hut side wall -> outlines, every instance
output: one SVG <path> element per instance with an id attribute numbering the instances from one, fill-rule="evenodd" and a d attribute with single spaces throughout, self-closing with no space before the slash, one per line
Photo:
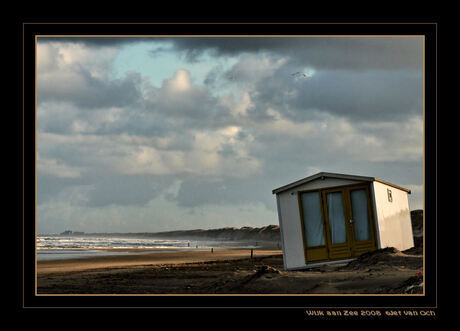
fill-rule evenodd
<path id="1" fill-rule="evenodd" d="M 373 187 L 377 218 L 380 248 L 390 247 L 394 247 L 400 250 L 408 249 L 414 246 L 408 197 L 408 193 L 406 192 L 379 182 L 373 182 Z M 392 203 L 388 199 L 388 189 L 390 189 L 392 193 Z"/>

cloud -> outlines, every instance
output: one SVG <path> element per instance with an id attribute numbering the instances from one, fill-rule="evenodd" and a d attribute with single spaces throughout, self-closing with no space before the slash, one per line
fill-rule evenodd
<path id="1" fill-rule="evenodd" d="M 185 52 L 189 59 L 196 60 L 206 51 L 211 51 L 218 55 L 232 56 L 243 53 L 255 53 L 268 52 L 290 57 L 293 64 L 313 67 L 319 69 L 349 69 L 353 70 L 380 69 L 392 69 L 411 68 L 416 69 L 421 66 L 422 37 L 326 37 L 322 38 L 312 37 L 188 37 L 181 38 L 169 38 L 176 49 Z"/>
<path id="2" fill-rule="evenodd" d="M 39 44 L 37 50 L 38 67 L 37 78 L 38 104 L 51 100 L 54 101 L 69 102 L 79 107 L 90 108 L 133 105 L 140 100 L 140 74 L 132 72 L 119 79 L 110 79 L 110 66 L 117 53 L 117 49 L 101 50 L 91 50 L 81 45 L 67 44 Z"/>
<path id="3" fill-rule="evenodd" d="M 139 178 L 134 176 L 152 176 L 152 178 L 169 175 L 173 176 L 198 175 L 215 176 L 246 177 L 259 171 L 262 163 L 251 155 L 248 146 L 254 138 L 248 133 L 242 133 L 242 129 L 238 127 L 227 127 L 223 129 L 207 131 L 190 132 L 192 138 L 185 143 L 181 142 L 181 137 L 176 134 L 162 137 L 150 137 L 126 135 L 118 135 L 70 134 L 40 133 L 39 138 L 40 153 L 47 155 L 51 158 L 67 161 L 74 166 L 69 169 L 61 167 L 62 176 L 67 169 L 67 177 L 76 177 L 78 169 L 89 169 L 86 181 L 96 185 L 103 180 L 102 174 L 132 179 Z M 49 167 L 45 169 L 41 165 L 39 171 L 44 174 L 57 171 Z M 89 175 L 96 170 L 102 175 Z M 141 196 L 133 195 L 142 201 Z M 59 165 L 56 161 L 52 165 Z"/>
<path id="4" fill-rule="evenodd" d="M 190 75 L 186 70 L 180 69 L 174 74 L 173 78 L 165 83 L 165 87 L 166 89 L 170 89 L 174 92 L 180 92 L 189 90 L 191 87 L 191 82 Z"/>
<path id="5" fill-rule="evenodd" d="M 37 163 L 37 168 L 40 173 L 46 174 L 58 177 L 67 178 L 76 178 L 81 176 L 82 169 L 78 167 L 71 166 L 57 161 L 53 159 L 42 159 L 38 158 Z"/>
<path id="6" fill-rule="evenodd" d="M 212 38 L 164 38 L 148 39 L 153 48 L 165 54 L 184 55 L 194 61 L 208 61 L 200 73 L 183 61 L 159 83 L 152 83 L 145 71 L 128 71 L 115 79 L 116 59 L 122 47 L 128 48 L 137 40 L 67 39 L 39 40 L 38 51 L 38 196 L 40 224 L 73 228 L 72 224 L 93 229 L 154 229 L 213 227 L 221 221 L 223 226 L 234 224 L 249 225 L 251 217 L 262 226 L 273 214 L 276 222 L 276 204 L 270 190 L 319 171 L 326 171 L 374 176 L 405 186 L 417 187 L 421 184 L 423 147 L 422 88 L 420 62 L 420 38 Z M 231 58 L 231 66 L 223 66 L 220 56 Z M 420 201 L 423 192 L 416 190 L 411 198 Z M 302 80 L 292 74 L 297 72 L 307 73 Z M 59 217 L 70 220 L 59 225 Z"/>
<path id="7" fill-rule="evenodd" d="M 234 80 L 240 84 L 249 84 L 269 78 L 270 79 L 275 79 L 274 74 L 287 63 L 287 58 L 283 57 L 271 56 L 267 54 L 254 55 L 252 54 L 249 55 L 245 54 L 241 56 L 239 61 L 231 68 L 227 74 L 232 80 Z"/>
<path id="8" fill-rule="evenodd" d="M 167 117 L 182 117 L 190 119 L 199 117 L 199 121 L 205 118 L 212 118 L 220 110 L 215 108 L 216 100 L 208 90 L 203 87 L 191 85 L 191 76 L 186 70 L 180 69 L 174 75 L 171 79 L 166 80 L 160 88 L 156 88 L 151 85 L 145 92 L 145 106 L 147 111 L 157 112 Z"/>
<path id="9" fill-rule="evenodd" d="M 137 73 L 130 73 L 121 79 L 116 79 L 108 82 L 93 76 L 86 69 L 80 69 L 73 71 L 64 71 L 51 75 L 38 75 L 38 104 L 50 100 L 57 101 L 70 102 L 79 107 L 86 108 L 113 107 L 134 106 L 140 99 L 140 86 L 141 82 Z"/>
<path id="10" fill-rule="evenodd" d="M 423 45 L 423 37 L 419 36 L 367 37 L 310 37 L 306 36 L 290 37 L 210 37 L 189 37 L 52 37 L 39 37 L 39 44 L 51 44 L 56 42 L 84 46 L 90 49 L 98 49 L 110 47 L 117 47 L 142 42 L 149 42 L 153 44 L 167 44 L 172 46 L 167 51 L 175 50 L 179 52 L 183 52 L 189 61 L 199 61 L 201 56 L 207 53 L 216 56 L 233 56 L 250 53 L 259 54 L 265 52 L 289 57 L 294 64 L 312 66 L 319 69 L 350 69 L 354 70 L 379 69 L 388 69 L 392 70 L 406 68 L 419 69 L 422 64 L 421 52 Z"/>
<path id="11" fill-rule="evenodd" d="M 267 108 L 274 108 L 291 120 L 304 122 L 310 120 L 320 112 L 333 114 L 359 121 L 375 120 L 374 121 L 397 119 L 403 120 L 411 116 L 422 114 L 422 89 L 420 72 L 410 71 L 400 71 L 392 73 L 387 71 L 350 72 L 344 71 L 318 71 L 310 78 L 300 82 L 293 79 L 287 70 L 279 70 L 274 72 L 272 76 L 256 81 L 248 95 L 255 106 L 250 114 L 254 119 L 261 120 L 267 118 Z"/>

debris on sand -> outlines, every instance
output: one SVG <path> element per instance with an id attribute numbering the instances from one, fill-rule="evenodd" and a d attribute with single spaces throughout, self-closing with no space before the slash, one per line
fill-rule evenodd
<path id="1" fill-rule="evenodd" d="M 411 248 L 404 251 L 403 252 L 404 254 L 413 255 L 422 255 L 423 253 L 423 238 L 419 237 L 414 237 L 414 247 Z"/>
<path id="2" fill-rule="evenodd" d="M 251 282 L 258 279 L 264 275 L 269 274 L 282 274 L 279 270 L 271 266 L 263 265 L 258 267 L 252 273 L 245 277 L 240 279 L 233 279 L 229 281 L 220 281 L 216 283 L 212 286 L 215 293 L 232 293 L 236 291 L 240 290 Z"/>
<path id="3" fill-rule="evenodd" d="M 247 284 L 249 282 L 258 278 L 259 278 L 265 274 L 269 273 L 276 274 L 280 274 L 280 271 L 277 269 L 273 267 L 267 265 L 263 265 L 257 269 L 254 274 L 252 274 L 246 277 L 242 280 L 241 281 L 239 285 Z"/>
<path id="4" fill-rule="evenodd" d="M 348 263 L 343 269 L 351 269 L 353 270 L 366 268 L 372 265 L 375 265 L 380 263 L 384 263 L 392 258 L 389 256 L 400 252 L 400 251 L 393 247 L 387 247 L 389 248 L 380 249 L 368 252 L 361 255 L 356 259 Z"/>
<path id="5" fill-rule="evenodd" d="M 423 278 L 416 276 L 412 276 L 414 277 L 411 277 L 403 283 L 401 287 L 402 287 L 404 293 L 408 294 L 423 293 Z"/>
<path id="6" fill-rule="evenodd" d="M 256 273 L 259 277 L 260 276 L 267 273 L 273 273 L 280 274 L 280 271 L 277 269 L 273 267 L 266 265 L 262 265 L 264 266 L 259 267 Z"/>
<path id="7" fill-rule="evenodd" d="M 412 276 L 402 283 L 397 287 L 393 289 L 389 289 L 387 293 L 395 293 L 414 294 L 419 294 L 423 293 L 423 277 L 419 276 Z"/>
<path id="8" fill-rule="evenodd" d="M 420 268 L 423 262 L 421 258 L 417 256 L 409 255 L 405 254 L 397 249 L 393 247 L 388 247 L 386 248 L 380 249 L 368 252 L 361 255 L 357 258 L 346 265 L 340 268 L 344 270 L 360 270 L 367 269 L 371 266 L 376 267 L 403 267 Z"/>

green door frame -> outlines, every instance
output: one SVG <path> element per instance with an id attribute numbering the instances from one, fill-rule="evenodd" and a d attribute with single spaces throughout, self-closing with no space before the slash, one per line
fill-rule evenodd
<path id="1" fill-rule="evenodd" d="M 339 260 L 358 256 L 365 252 L 373 250 L 377 248 L 376 239 L 376 230 L 372 198 L 370 194 L 370 184 L 362 183 L 349 185 L 297 191 L 298 204 L 300 216 L 304 251 L 305 263 L 320 262 L 331 260 Z M 322 246 L 307 247 L 305 229 L 305 219 L 304 221 L 301 199 L 301 194 L 310 192 L 318 192 L 320 199 L 323 228 L 323 233 L 326 245 Z M 359 189 L 366 189 L 367 207 L 369 217 L 371 240 L 359 241 L 355 241 L 354 230 L 354 225 L 348 222 L 353 219 L 351 204 L 351 199 L 350 192 Z M 326 194 L 332 192 L 341 192 L 346 226 L 346 235 L 347 239 L 345 243 L 336 244 L 332 244 L 331 237 L 329 219 L 327 212 L 327 207 Z"/>

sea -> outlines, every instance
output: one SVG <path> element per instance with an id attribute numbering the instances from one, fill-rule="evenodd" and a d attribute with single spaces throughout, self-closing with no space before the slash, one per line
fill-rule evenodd
<path id="1" fill-rule="evenodd" d="M 73 235 L 69 236 L 59 235 L 49 235 L 43 234 L 37 236 L 37 261 L 66 259 L 85 258 L 98 256 L 140 254 L 146 253 L 150 253 L 149 249 L 153 249 L 158 252 L 172 252 L 192 250 L 200 250 L 204 251 L 213 248 L 224 248 L 243 249 L 258 248 L 257 243 L 243 243 L 232 241 L 215 241 L 172 239 L 141 238 L 137 237 L 97 236 L 82 235 L 82 236 Z M 139 249 L 138 251 L 131 249 Z"/>

